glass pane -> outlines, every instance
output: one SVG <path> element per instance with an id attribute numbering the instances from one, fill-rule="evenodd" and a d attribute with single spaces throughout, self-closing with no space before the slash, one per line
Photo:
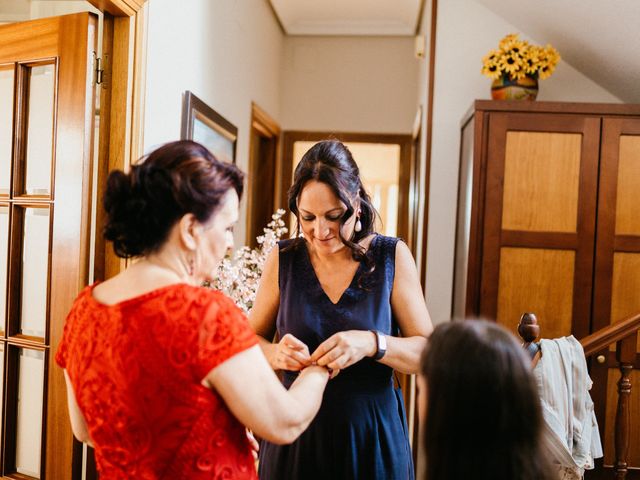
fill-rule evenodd
<path id="1" fill-rule="evenodd" d="M 13 124 L 14 88 L 14 70 L 12 66 L 10 69 L 0 69 L 0 170 L 0 195 L 9 195 L 12 144 Z"/>
<path id="2" fill-rule="evenodd" d="M 18 398 L 17 405 L 16 450 L 15 464 L 17 472 L 36 478 L 40 478 L 43 400 L 44 396 L 44 352 L 33 350 L 21 349 L 19 359 Z"/>
<path id="3" fill-rule="evenodd" d="M 4 331 L 6 315 L 6 298 L 8 254 L 9 212 L 9 207 L 0 205 L 0 331 Z"/>
<path id="4" fill-rule="evenodd" d="M 53 121 L 55 77 L 55 65 L 43 65 L 30 68 L 28 126 L 26 159 L 25 193 L 35 195 L 46 195 L 50 194 L 52 156 L 53 144 Z"/>
<path id="5" fill-rule="evenodd" d="M 44 208 L 26 208 L 24 212 L 22 263 L 22 283 L 21 314 L 20 333 L 44 338 L 46 326 L 48 263 L 49 237 L 49 210 Z"/>

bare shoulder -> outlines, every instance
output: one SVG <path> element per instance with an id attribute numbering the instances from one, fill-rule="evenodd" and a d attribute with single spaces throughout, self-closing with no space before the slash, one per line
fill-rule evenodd
<path id="1" fill-rule="evenodd" d="M 260 278 L 258 291 L 257 293 L 258 297 L 266 296 L 270 297 L 279 296 L 279 247 L 276 245 L 268 254 L 262 269 L 262 273 Z"/>
<path id="2" fill-rule="evenodd" d="M 403 336 L 412 336 L 416 335 L 426 337 L 430 334 L 432 327 L 417 269 L 412 253 L 406 243 L 400 240 L 396 244 L 394 285 L 392 292 L 391 303 Z"/>
<path id="3" fill-rule="evenodd" d="M 92 290 L 92 294 L 95 300 L 102 304 L 111 305 L 128 299 L 137 295 L 139 290 L 143 292 L 150 287 L 134 282 L 129 271 L 125 270 L 115 276 L 97 284 Z"/>
<path id="4" fill-rule="evenodd" d="M 413 284 L 419 282 L 416 263 L 410 250 L 406 243 L 400 239 L 397 240 L 395 251 L 395 257 L 394 261 L 395 265 L 395 280 L 396 286 L 400 281 L 401 283 L 408 281 Z"/>
<path id="5" fill-rule="evenodd" d="M 263 275 L 266 273 L 273 273 L 278 271 L 279 265 L 279 254 L 280 252 L 277 244 L 268 254 L 263 267 Z"/>
<path id="6" fill-rule="evenodd" d="M 396 265 L 401 264 L 405 264 L 405 266 L 408 261 L 411 265 L 415 266 L 414 258 L 408 246 L 402 239 L 398 239 L 396 244 L 395 257 Z"/>
<path id="7" fill-rule="evenodd" d="M 275 332 L 275 321 L 279 306 L 279 298 L 280 294 L 279 285 L 279 247 L 275 246 L 268 255 L 264 265 L 253 307 L 248 316 L 250 324 L 256 333 L 264 338 L 272 338 Z"/>

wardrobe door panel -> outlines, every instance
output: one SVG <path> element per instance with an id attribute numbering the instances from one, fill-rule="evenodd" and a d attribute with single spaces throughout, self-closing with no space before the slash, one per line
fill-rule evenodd
<path id="1" fill-rule="evenodd" d="M 537 314 L 545 338 L 574 334 L 579 337 L 589 334 L 590 302 L 584 300 L 591 297 L 596 202 L 598 157 L 601 118 L 585 116 L 529 113 L 490 113 L 486 156 L 486 187 L 480 304 L 480 316 L 492 318 L 514 330 L 521 314 L 528 310 Z"/>
<path id="2" fill-rule="evenodd" d="M 640 200 L 638 189 L 640 185 L 640 135 L 621 135 L 619 141 L 618 174 L 616 202 L 616 210 L 615 231 L 616 235 L 627 235 L 640 236 Z"/>
<path id="3" fill-rule="evenodd" d="M 594 331 L 640 311 L 640 303 L 636 303 L 632 288 L 640 255 L 640 164 L 640 119 L 606 118 L 603 123 L 598 209 L 598 223 L 594 288 Z"/>
<path id="4" fill-rule="evenodd" d="M 605 118 L 603 122 L 598 209 L 598 223 L 595 266 L 593 306 L 593 331 L 597 330 L 640 312 L 640 196 L 640 119 L 622 118 Z M 617 399 L 617 383 L 621 375 L 612 353 L 604 352 L 610 360 L 602 364 L 593 362 L 591 374 L 594 381 L 594 388 L 592 392 L 605 442 L 605 466 L 614 463 L 614 441 L 613 436 Z M 640 375 L 637 370 L 632 374 L 631 403 L 631 426 L 640 425 Z M 630 467 L 640 468 L 640 430 L 632 428 L 628 462 Z M 639 367 L 640 363 L 637 356 L 635 368 Z"/>
<path id="5" fill-rule="evenodd" d="M 499 297 L 497 315 L 497 321 L 517 335 L 518 318 L 523 311 L 533 311 L 540 319 L 540 326 L 545 335 L 553 338 L 571 334 L 575 252 L 570 250 L 519 248 L 506 247 L 501 249 L 499 285 Z"/>
<path id="6" fill-rule="evenodd" d="M 581 134 L 508 131 L 506 135 L 502 229 L 547 232 L 569 232 L 573 233 L 577 232 L 579 180 L 580 172 Z"/>
<path id="7" fill-rule="evenodd" d="M 623 319 L 640 312 L 640 253 L 616 252 L 613 255 L 612 288 L 611 291 L 611 323 L 616 323 Z M 638 342 L 638 351 L 640 351 L 640 339 Z M 613 351 L 616 346 L 611 346 Z"/>

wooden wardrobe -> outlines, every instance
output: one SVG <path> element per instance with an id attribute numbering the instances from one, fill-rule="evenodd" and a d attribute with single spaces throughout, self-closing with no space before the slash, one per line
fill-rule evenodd
<path id="1" fill-rule="evenodd" d="M 514 331 L 521 314 L 526 311 L 536 312 L 544 339 L 574 334 L 578 339 L 640 311 L 640 105 L 507 101 L 476 101 L 462 122 L 454 284 L 452 314 L 453 318 L 478 317 L 492 319 Z M 605 453 L 604 465 L 611 465 L 613 458 L 613 418 L 615 414 L 615 385 L 620 375 L 613 352 L 604 350 L 589 367 L 594 384 L 592 394 L 596 407 Z M 629 467 L 640 467 L 640 384 L 638 371 L 633 371 L 631 399 L 632 436 Z M 631 473 L 627 478 L 640 478 Z"/>

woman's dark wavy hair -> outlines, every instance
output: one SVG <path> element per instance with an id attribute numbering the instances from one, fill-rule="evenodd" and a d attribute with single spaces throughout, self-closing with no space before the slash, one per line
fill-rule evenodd
<path id="1" fill-rule="evenodd" d="M 243 174 L 235 165 L 219 161 L 203 146 L 193 141 L 183 140 L 164 144 L 132 166 L 129 174 L 117 169 L 109 174 L 103 203 L 107 214 L 104 237 L 112 242 L 115 253 L 120 257 L 126 258 L 149 254 L 158 249 L 165 242 L 172 227 L 184 215 L 191 212 L 199 222 L 206 223 L 220 206 L 223 196 L 231 189 L 235 190 L 240 198 L 243 191 Z"/>
<path id="2" fill-rule="evenodd" d="M 492 322 L 476 320 L 450 322 L 436 327 L 422 356 L 421 371 L 427 382 L 427 411 L 423 436 L 427 459 L 427 480 L 549 480 L 553 478 L 541 446 L 543 421 L 537 388 L 529 363 L 519 345 L 508 331 Z"/>
<path id="3" fill-rule="evenodd" d="M 294 181 L 288 192 L 288 205 L 291 212 L 299 219 L 298 202 L 299 197 L 304 187 L 309 181 L 314 180 L 321 182 L 329 186 L 333 192 L 347 208 L 340 220 L 341 227 L 354 214 L 353 201 L 358 199 L 361 213 L 359 218 L 362 226 L 361 232 L 354 232 L 354 236 L 350 239 L 343 238 L 340 227 L 339 235 L 342 242 L 351 250 L 353 259 L 357 261 L 364 261 L 368 271 L 373 271 L 374 261 L 367 255 L 365 249 L 357 243 L 374 232 L 375 220 L 378 215 L 371 202 L 370 196 L 365 190 L 361 180 L 358 166 L 348 148 L 338 140 L 325 140 L 317 143 L 306 152 L 294 172 Z M 298 219 L 297 232 L 299 238 L 300 226 Z"/>

